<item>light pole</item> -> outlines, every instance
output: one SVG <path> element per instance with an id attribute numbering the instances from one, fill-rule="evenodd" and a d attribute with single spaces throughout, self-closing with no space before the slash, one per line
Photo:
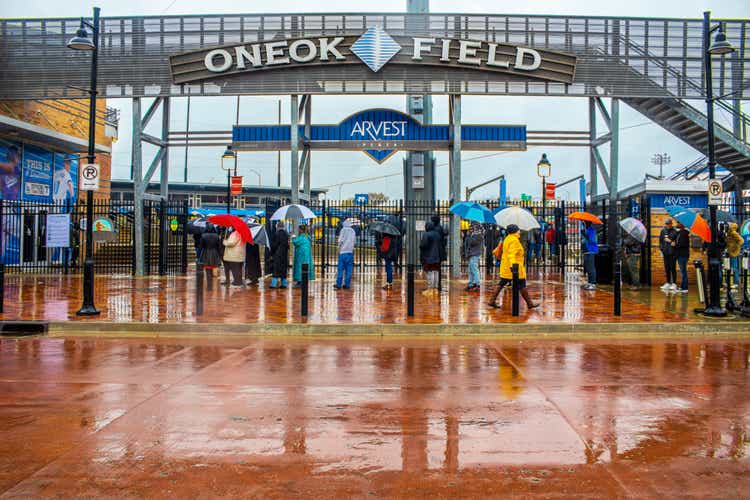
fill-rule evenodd
<path id="1" fill-rule="evenodd" d="M 542 198 L 543 204 L 542 203 L 543 210 L 546 206 L 546 178 L 551 176 L 551 165 L 547 157 L 547 153 L 543 153 L 541 158 L 537 165 L 537 172 L 538 176 L 542 178 Z"/>
<path id="2" fill-rule="evenodd" d="M 74 50 L 92 51 L 89 96 L 90 94 L 88 151 L 87 158 L 89 164 L 93 164 L 95 160 L 96 99 L 97 93 L 97 75 L 99 32 L 99 19 L 100 11 L 99 7 L 93 7 L 93 20 L 91 24 L 83 18 L 75 37 L 68 41 L 67 47 Z M 94 302 L 94 277 L 93 240 L 93 191 L 88 190 L 86 194 L 86 254 L 84 264 L 83 289 L 83 304 L 76 314 L 80 316 L 88 316 L 97 315 L 101 313 L 96 308 Z M 86 25 L 92 29 L 92 40 L 88 36 Z"/>
<path id="3" fill-rule="evenodd" d="M 655 165 L 659 166 L 659 179 L 663 179 L 663 166 L 669 164 L 671 160 L 670 156 L 665 153 L 654 154 L 651 159 L 651 163 Z"/>
<path id="4" fill-rule="evenodd" d="M 232 149 L 231 145 L 228 145 L 221 158 L 221 168 L 227 172 L 227 192 L 226 211 L 228 215 L 231 211 L 231 174 L 233 169 L 236 169 L 236 153 Z"/>
<path id="5" fill-rule="evenodd" d="M 250 172 L 255 173 L 258 177 L 258 185 L 261 186 L 262 186 L 262 179 L 261 174 L 258 170 L 252 169 L 248 169 Z"/>
<path id="6" fill-rule="evenodd" d="M 705 100 L 707 107 L 708 159 L 709 179 L 715 179 L 715 168 L 716 164 L 715 151 L 715 136 L 714 129 L 712 64 L 711 56 L 716 55 L 722 56 L 735 50 L 727 40 L 721 23 L 711 28 L 710 11 L 705 11 L 703 25 L 703 59 L 705 78 Z M 727 311 L 721 306 L 720 297 L 721 284 L 720 267 L 720 251 L 716 242 L 718 236 L 717 207 L 712 204 L 709 208 L 709 212 L 711 239 L 708 250 L 709 298 L 703 313 L 708 316 L 718 317 L 727 316 Z M 717 31 L 714 42 L 710 41 L 711 33 Z"/>

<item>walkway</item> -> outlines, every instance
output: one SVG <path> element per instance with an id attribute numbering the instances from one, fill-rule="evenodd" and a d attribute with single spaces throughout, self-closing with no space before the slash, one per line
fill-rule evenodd
<path id="1" fill-rule="evenodd" d="M 525 497 L 646 498 L 744 498 L 750 490 L 750 345 L 747 341 L 633 342 L 578 342 L 370 339 L 275 339 L 252 337 L 185 339 L 42 338 L 0 339 L 0 493 L 4 498 L 71 497 L 373 498 Z"/>
<path id="2" fill-rule="evenodd" d="M 532 297 L 544 305 L 539 309 L 528 311 L 522 301 L 520 317 L 511 316 L 510 289 L 504 293 L 502 309 L 487 308 L 487 294 L 493 284 L 488 281 L 480 294 L 468 294 L 463 291 L 465 281 L 446 283 L 446 290 L 437 298 L 426 298 L 421 293 L 425 281 L 417 280 L 415 316 L 408 319 L 406 308 L 407 296 L 405 283 L 399 280 L 392 291 L 383 291 L 381 278 L 370 275 L 353 283 L 352 289 L 335 291 L 331 279 L 310 282 L 309 316 L 305 319 L 300 316 L 300 293 L 298 289 L 274 290 L 264 287 L 242 289 L 219 287 L 205 294 L 204 315 L 196 317 L 195 276 L 135 279 L 129 276 L 99 276 L 96 280 L 96 305 L 103 313 L 97 318 L 79 318 L 74 315 L 81 303 L 81 277 L 10 275 L 6 278 L 5 314 L 0 314 L 0 320 L 96 321 L 117 322 L 180 323 L 188 322 L 243 323 L 377 324 L 400 323 L 449 324 L 466 323 L 485 324 L 515 322 L 529 323 L 674 322 L 696 321 L 700 319 L 691 312 L 698 304 L 696 296 L 667 295 L 656 289 L 637 291 L 623 290 L 622 317 L 613 316 L 613 294 L 607 290 L 582 291 L 576 279 L 562 284 L 555 276 L 546 277 L 532 276 L 530 283 Z"/>

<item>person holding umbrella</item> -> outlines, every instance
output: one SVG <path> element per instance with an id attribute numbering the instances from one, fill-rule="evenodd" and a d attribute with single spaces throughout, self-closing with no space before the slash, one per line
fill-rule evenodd
<path id="1" fill-rule="evenodd" d="M 293 267 L 293 276 L 295 288 L 301 286 L 302 282 L 302 267 L 306 262 L 309 266 L 309 281 L 315 280 L 312 255 L 311 241 L 307 234 L 307 225 L 303 224 L 299 226 L 299 234 L 291 239 L 294 246 Z"/>
<path id="2" fill-rule="evenodd" d="M 480 287 L 479 259 L 483 251 L 483 245 L 484 237 L 482 227 L 480 223 L 476 221 L 471 221 L 469 229 L 466 237 L 464 240 L 464 253 L 468 260 L 468 265 L 469 277 L 468 284 L 465 290 L 469 292 L 474 291 L 479 291 Z"/>
<path id="3" fill-rule="evenodd" d="M 627 276 L 627 281 L 630 283 L 631 289 L 639 289 L 641 285 L 640 282 L 639 263 L 642 245 L 640 241 L 627 233 L 623 239 L 623 243 Z"/>
<path id="4" fill-rule="evenodd" d="M 283 289 L 287 288 L 287 284 L 289 252 L 289 235 L 285 229 L 282 221 L 278 221 L 276 225 L 276 231 L 271 246 L 272 270 L 272 277 L 271 288 L 275 289 L 279 287 Z"/>
<path id="5" fill-rule="evenodd" d="M 439 273 L 441 262 L 441 248 L 443 244 L 443 235 L 442 228 L 431 221 L 426 223 L 425 230 L 420 242 L 420 257 L 424 271 L 426 275 L 427 287 L 423 292 L 424 295 L 438 295 Z"/>
<path id="6" fill-rule="evenodd" d="M 667 219 L 664 224 L 659 236 L 659 245 L 663 258 L 666 280 L 661 289 L 665 291 L 673 290 L 677 290 L 676 281 L 676 261 L 674 245 L 673 245 L 678 233 L 674 230 L 672 219 Z"/>
<path id="7" fill-rule="evenodd" d="M 254 241 L 245 243 L 245 277 L 246 283 L 254 286 L 258 285 L 260 277 L 263 276 L 260 259 L 260 249 L 258 244 Z"/>
<path id="8" fill-rule="evenodd" d="M 399 217 L 395 215 L 389 215 L 386 221 L 377 221 L 370 225 L 370 230 L 376 234 L 375 243 L 378 258 L 383 260 L 385 264 L 386 278 L 386 282 L 383 286 L 384 291 L 392 288 L 394 263 L 397 263 L 402 249 L 402 225 Z"/>
<path id="9" fill-rule="evenodd" d="M 593 227 L 593 223 L 588 220 L 584 222 L 585 227 L 583 237 L 583 247 L 584 269 L 587 276 L 587 283 L 583 285 L 583 289 L 588 290 L 596 290 L 597 275 L 596 274 L 595 257 L 599 252 L 596 229 Z"/>
<path id="10" fill-rule="evenodd" d="M 244 282 L 242 276 L 242 267 L 245 260 L 245 245 L 238 231 L 233 228 L 229 228 L 226 236 L 223 242 L 224 250 L 224 254 L 223 258 L 225 271 L 225 285 L 230 286 L 230 271 L 232 279 L 231 285 L 235 287 L 244 287 Z"/>
<path id="11" fill-rule="evenodd" d="M 215 269 L 217 269 L 221 262 L 220 251 L 220 240 L 214 225 L 210 223 L 206 223 L 204 232 L 200 234 L 199 251 L 199 261 L 205 270 L 206 290 L 213 290 L 213 274 Z"/>
<path id="12" fill-rule="evenodd" d="M 503 241 L 500 269 L 500 279 L 496 288 L 488 304 L 491 307 L 498 308 L 497 299 L 504 287 L 512 283 L 513 279 L 512 268 L 516 263 L 518 267 L 519 286 L 521 295 L 526 303 L 528 309 L 538 308 L 540 304 L 532 302 L 527 287 L 526 281 L 525 252 L 523 246 L 520 241 L 520 231 L 518 226 L 512 223 L 506 227 L 506 236 Z"/>
<path id="13" fill-rule="evenodd" d="M 672 290 L 676 293 L 688 293 L 688 275 L 687 268 L 690 252 L 690 233 L 683 224 L 678 221 L 677 226 L 677 232 L 675 240 L 672 244 L 674 248 L 674 253 L 680 272 L 681 279 L 680 288 L 677 290 Z"/>

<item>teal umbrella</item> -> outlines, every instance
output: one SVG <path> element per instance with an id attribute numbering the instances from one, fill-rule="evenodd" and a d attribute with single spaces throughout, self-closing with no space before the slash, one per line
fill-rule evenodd
<path id="1" fill-rule="evenodd" d="M 478 203 L 465 201 L 466 202 L 459 202 L 450 207 L 449 211 L 454 214 L 464 219 L 477 222 L 494 224 L 495 222 L 492 211 Z"/>

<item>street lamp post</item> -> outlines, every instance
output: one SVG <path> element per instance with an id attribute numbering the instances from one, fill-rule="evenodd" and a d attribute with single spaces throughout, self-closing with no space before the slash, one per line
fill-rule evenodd
<path id="1" fill-rule="evenodd" d="M 258 170 L 252 169 L 247 169 L 251 172 L 257 175 L 258 177 L 258 185 L 261 186 L 262 186 L 262 178 L 261 174 Z"/>
<path id="2" fill-rule="evenodd" d="M 97 93 L 97 78 L 99 31 L 99 19 L 100 11 L 99 7 L 93 7 L 93 22 L 91 23 L 81 18 L 81 23 L 76 35 L 67 43 L 67 47 L 74 50 L 92 51 L 89 96 L 90 94 L 89 119 L 89 130 L 87 159 L 89 164 L 93 164 L 95 160 L 96 99 Z M 91 316 L 101 314 L 96 308 L 94 302 L 94 277 L 93 240 L 93 191 L 88 190 L 86 194 L 86 252 L 84 264 L 83 289 L 83 304 L 76 314 L 80 316 Z M 92 39 L 88 37 L 86 26 L 90 27 L 92 31 Z"/>
<path id="3" fill-rule="evenodd" d="M 542 180 L 542 221 L 545 221 L 546 215 L 546 178 L 551 176 L 551 165 L 545 152 L 542 156 L 537 165 L 537 174 Z M 542 261 L 546 261 L 546 255 L 545 246 L 542 242 Z"/>
<path id="4" fill-rule="evenodd" d="M 703 59 L 705 78 L 705 100 L 707 107 L 708 158 L 709 179 L 715 179 L 716 173 L 714 118 L 712 68 L 711 56 L 716 55 L 722 56 L 735 50 L 727 40 L 721 23 L 711 28 L 710 11 L 705 11 L 703 22 Z M 709 295 L 704 314 L 708 316 L 718 317 L 727 316 L 727 311 L 721 306 L 720 297 L 721 284 L 720 267 L 720 252 L 717 242 L 718 233 L 717 212 L 717 206 L 712 204 L 709 208 L 709 212 L 711 240 L 709 244 L 708 252 L 709 264 L 708 268 L 709 280 Z M 713 31 L 717 31 L 713 44 L 709 41 Z"/>
<path id="5" fill-rule="evenodd" d="M 232 170 L 234 169 L 236 175 L 236 153 L 232 149 L 231 145 L 228 145 L 221 158 L 221 168 L 227 172 L 227 192 L 226 211 L 228 215 L 231 211 L 231 178 Z"/>

